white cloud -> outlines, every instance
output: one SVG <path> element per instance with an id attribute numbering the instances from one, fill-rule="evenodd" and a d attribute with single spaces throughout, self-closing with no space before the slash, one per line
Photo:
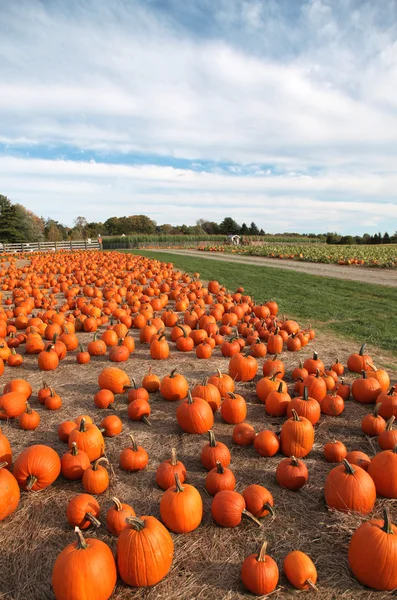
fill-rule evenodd
<path id="1" fill-rule="evenodd" d="M 89 0 L 68 3 L 18 0 L 0 5 L 0 16 L 5 24 L 0 41 L 0 143 L 7 145 L 7 153 L 36 151 L 68 156 L 70 149 L 90 159 L 92 152 L 114 155 L 117 165 L 11 159 L 1 161 L 2 190 L 15 200 L 29 202 L 47 215 L 56 214 L 68 223 L 81 209 L 84 193 L 102 202 L 95 215 L 101 219 L 126 210 L 127 198 L 139 194 L 154 205 L 158 220 L 169 220 L 169 198 L 182 193 L 192 223 L 209 197 L 208 214 L 224 216 L 226 208 L 244 217 L 239 202 L 251 211 L 246 220 L 260 220 L 261 201 L 267 211 L 284 196 L 289 220 L 294 213 L 298 227 L 304 230 L 311 208 L 302 214 L 302 198 L 315 203 L 318 227 L 332 217 L 337 202 L 344 202 L 338 210 L 355 210 L 361 201 L 378 221 L 376 206 L 394 215 L 396 180 L 397 140 L 397 32 L 394 0 L 383 0 L 381 6 L 366 0 L 311 0 L 296 2 L 245 0 L 193 1 L 169 0 L 167 13 L 153 3 Z M 209 173 L 147 166 L 145 156 L 157 156 L 172 164 L 172 158 L 188 159 L 199 165 L 207 161 L 231 162 L 230 177 L 220 168 Z M 368 219 L 356 211 L 353 219 L 336 218 L 340 230 L 367 227 Z M 69 215 L 58 207 L 56 192 L 75 194 L 79 202 L 68 201 Z M 142 156 L 142 165 L 133 168 L 123 165 L 131 153 Z M 107 201 L 109 189 L 113 191 L 111 206 Z"/>

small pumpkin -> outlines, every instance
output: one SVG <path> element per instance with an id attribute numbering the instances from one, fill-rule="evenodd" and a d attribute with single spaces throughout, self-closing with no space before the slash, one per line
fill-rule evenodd
<path id="1" fill-rule="evenodd" d="M 61 461 L 61 472 L 63 476 L 67 479 L 75 481 L 76 480 L 82 479 L 85 470 L 90 467 L 90 461 L 87 454 L 81 450 L 79 451 L 76 443 L 73 443 L 71 449 L 62 456 Z"/>
<path id="2" fill-rule="evenodd" d="M 316 591 L 317 571 L 315 565 L 308 555 L 298 550 L 294 550 L 285 557 L 283 565 L 285 575 L 290 583 L 296 588 L 300 590 L 306 590 L 310 588 Z"/>
<path id="3" fill-rule="evenodd" d="M 110 533 L 116 536 L 119 536 L 121 532 L 127 527 L 126 518 L 136 516 L 134 509 L 130 505 L 121 502 L 118 498 L 114 497 L 112 498 L 113 504 L 108 510 L 106 516 L 106 526 Z"/>
<path id="4" fill-rule="evenodd" d="M 324 446 L 324 454 L 325 458 L 328 462 L 335 463 L 339 463 L 343 461 L 347 454 L 347 450 L 345 445 L 341 442 L 333 439 L 333 442 L 327 442 Z"/>
<path id="5" fill-rule="evenodd" d="M 208 403 L 204 400 L 196 397 L 194 399 L 188 390 L 188 398 L 182 401 L 179 405 L 176 412 L 176 417 L 179 425 L 185 433 L 200 434 L 208 432 L 213 427 L 214 419 L 212 411 Z"/>
<path id="6" fill-rule="evenodd" d="M 163 523 L 172 531 L 176 533 L 187 533 L 196 529 L 201 523 L 203 512 L 203 505 L 201 497 L 198 491 L 194 486 L 187 484 L 182 486 L 177 471 L 174 476 L 175 478 L 175 485 L 167 489 L 162 496 L 160 503 L 160 513 Z"/>
<path id="7" fill-rule="evenodd" d="M 100 515 L 100 507 L 96 499 L 92 495 L 84 493 L 74 496 L 68 503 L 66 511 L 66 517 L 70 525 L 74 527 L 76 526 L 84 530 L 91 526 L 98 527 L 100 526 L 100 522 L 97 517 Z"/>
<path id="8" fill-rule="evenodd" d="M 375 485 L 372 479 L 364 469 L 355 465 L 351 465 L 345 458 L 342 464 L 332 469 L 327 476 L 324 489 L 325 500 L 328 507 L 341 511 L 352 511 L 367 514 L 372 511 L 376 498 L 376 490 Z"/>
<path id="9" fill-rule="evenodd" d="M 279 571 L 276 563 L 273 558 L 266 554 L 268 544 L 266 540 L 262 545 L 259 554 L 252 554 L 246 557 L 242 564 L 241 571 L 241 578 L 244 585 L 250 592 L 256 595 L 261 596 L 269 594 L 275 590 L 278 584 L 279 578 Z"/>
<path id="10" fill-rule="evenodd" d="M 208 473 L 206 479 L 205 487 L 209 494 L 212 496 L 223 490 L 234 490 L 236 483 L 235 477 L 233 473 L 229 468 L 225 467 L 218 461 L 215 468 L 211 469 Z"/>
<path id="11" fill-rule="evenodd" d="M 60 473 L 61 469 L 61 462 L 57 453 L 51 447 L 40 444 L 27 447 L 19 454 L 14 464 L 13 474 L 19 485 L 23 489 L 27 491 L 36 491 L 43 490 L 54 482 Z"/>
<path id="12" fill-rule="evenodd" d="M 8 471 L 8 462 L 4 462 L 0 460 L 0 521 L 6 519 L 18 506 L 20 498 L 20 490 L 18 483 L 13 474 Z"/>
<path id="13" fill-rule="evenodd" d="M 156 473 L 156 482 L 161 488 L 165 490 L 174 485 L 175 481 L 175 473 L 178 473 L 179 479 L 181 483 L 184 483 L 187 475 L 185 466 L 182 462 L 177 460 L 177 453 L 175 448 L 172 448 L 171 455 L 171 459 L 166 460 L 161 463 L 158 467 Z"/>
<path id="14" fill-rule="evenodd" d="M 133 435 L 129 434 L 131 441 L 131 446 L 123 449 L 120 455 L 119 461 L 120 467 L 124 470 L 132 472 L 136 472 L 144 469 L 147 465 L 149 460 L 148 455 L 146 451 L 142 446 L 138 446 Z"/>
<path id="15" fill-rule="evenodd" d="M 278 465 L 276 471 L 276 480 L 281 486 L 290 490 L 297 490 L 302 488 L 307 483 L 309 475 L 305 463 L 293 456 L 289 458 L 284 458 Z"/>
<path id="16" fill-rule="evenodd" d="M 234 443 L 238 445 L 244 446 L 253 445 L 255 438 L 255 431 L 252 425 L 245 423 L 240 423 L 235 426 L 233 430 L 232 438 Z"/>
<path id="17" fill-rule="evenodd" d="M 200 460 L 205 469 L 210 470 L 216 467 L 217 462 L 219 462 L 225 467 L 229 466 L 231 459 L 230 452 L 227 446 L 221 442 L 217 442 L 214 432 L 211 430 L 208 432 L 209 436 L 209 441 L 202 449 Z"/>
<path id="18" fill-rule="evenodd" d="M 240 494 L 232 490 L 224 490 L 219 492 L 214 496 L 211 507 L 211 512 L 214 519 L 218 524 L 224 527 L 235 527 L 240 524 L 243 516 L 245 516 L 256 522 L 261 527 L 261 523 L 246 508 L 246 503 L 244 497 Z"/>
<path id="19" fill-rule="evenodd" d="M 274 508 L 273 510 L 274 502 L 273 497 L 269 490 L 262 486 L 255 484 L 250 484 L 243 492 L 243 497 L 246 503 L 247 510 L 257 518 L 263 518 L 269 514 L 274 517 Z"/>

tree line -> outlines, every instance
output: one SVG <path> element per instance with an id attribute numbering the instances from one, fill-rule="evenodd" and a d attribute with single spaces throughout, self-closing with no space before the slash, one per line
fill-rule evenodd
<path id="1" fill-rule="evenodd" d="M 20 204 L 13 203 L 4 195 L 0 195 L 0 242 L 7 243 L 20 242 L 78 240 L 97 237 L 142 234 L 195 235 L 222 235 L 261 236 L 266 235 L 265 231 L 257 226 L 255 222 L 238 224 L 232 217 L 226 217 L 219 223 L 199 218 L 195 226 L 184 225 L 159 224 L 145 215 L 137 215 L 118 217 L 112 217 L 103 222 L 89 222 L 83 215 L 76 218 L 72 227 L 67 227 L 53 219 L 40 217 Z M 282 232 L 274 235 L 289 237 L 305 237 L 332 244 L 368 244 L 397 243 L 397 232 L 391 237 L 387 232 L 383 235 L 379 233 L 374 235 L 366 234 L 362 236 L 342 236 L 336 233 L 320 234 L 310 233 L 304 234 L 293 232 Z"/>

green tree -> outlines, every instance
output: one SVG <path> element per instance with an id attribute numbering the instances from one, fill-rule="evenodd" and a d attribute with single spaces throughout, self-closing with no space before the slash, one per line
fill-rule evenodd
<path id="1" fill-rule="evenodd" d="M 15 205 L 18 223 L 18 227 L 21 240 L 28 242 L 42 241 L 44 238 L 44 219 L 39 217 L 20 204 Z"/>
<path id="2" fill-rule="evenodd" d="M 18 217 L 16 205 L 13 205 L 9 199 L 5 195 L 0 195 L 0 242 L 11 243 L 22 240 L 22 235 L 19 229 Z"/>
<path id="3" fill-rule="evenodd" d="M 260 236 L 264 236 L 265 235 L 265 231 L 262 229 L 260 229 L 259 234 Z"/>
<path id="4" fill-rule="evenodd" d="M 253 221 L 250 226 L 249 231 L 250 235 L 259 235 L 259 230 L 257 226 Z"/>
<path id="5" fill-rule="evenodd" d="M 249 235 L 250 231 L 246 223 L 243 223 L 240 231 L 241 235 Z"/>
<path id="6" fill-rule="evenodd" d="M 241 229 L 237 222 L 235 221 L 231 217 L 227 217 L 220 223 L 219 227 L 219 231 L 221 234 L 230 235 L 239 234 Z"/>

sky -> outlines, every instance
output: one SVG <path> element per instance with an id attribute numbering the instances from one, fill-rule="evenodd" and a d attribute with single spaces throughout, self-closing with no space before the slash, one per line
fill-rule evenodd
<path id="1" fill-rule="evenodd" d="M 397 0 L 55 0 L 3 0 L 0 5 L 0 192 L 38 214 L 71 225 L 80 214 L 90 221 L 103 221 L 112 216 L 146 214 L 159 223 L 194 225 L 199 218 L 218 221 L 229 215 L 241 224 L 254 222 L 267 232 L 337 232 L 344 234 L 397 230 Z"/>

